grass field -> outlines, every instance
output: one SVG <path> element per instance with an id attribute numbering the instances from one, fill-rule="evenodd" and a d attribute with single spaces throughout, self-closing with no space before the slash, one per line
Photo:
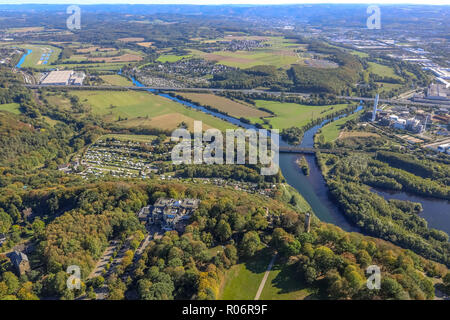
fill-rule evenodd
<path id="1" fill-rule="evenodd" d="M 227 271 L 219 296 L 220 300 L 253 300 L 256 294 L 262 279 L 270 261 L 272 256 L 268 249 L 263 249 L 253 257 L 246 261 L 233 266 Z"/>
<path id="2" fill-rule="evenodd" d="M 270 249 L 264 248 L 253 257 L 230 268 L 225 275 L 219 295 L 219 299 L 224 300 L 253 300 L 255 297 L 273 254 Z M 260 300 L 291 300 L 310 299 L 315 297 L 315 293 L 302 282 L 293 266 L 288 266 L 279 260 L 276 260 L 272 270 L 270 271 L 264 287 L 261 293 Z"/>
<path id="3" fill-rule="evenodd" d="M 275 263 L 275 264 L 270 272 L 259 300 L 295 300 L 312 299 L 317 298 L 317 294 L 312 289 L 307 287 L 307 286 L 299 276 L 299 272 L 295 270 L 295 266 L 288 266 L 284 264 L 279 264 Z"/>
<path id="4" fill-rule="evenodd" d="M 44 27 L 24 27 L 20 28 L 12 28 L 8 30 L 8 32 L 15 33 L 33 32 L 37 32 L 45 30 L 44 29 Z"/>
<path id="5" fill-rule="evenodd" d="M 399 79 L 403 79 L 400 76 L 396 75 L 393 68 L 380 64 L 372 62 L 368 62 L 369 66 L 368 70 L 371 72 L 380 76 L 386 77 L 390 77 Z"/>
<path id="6" fill-rule="evenodd" d="M 214 128 L 221 130 L 229 128 L 234 128 L 234 126 L 217 118 L 183 106 L 170 100 L 147 92 L 125 91 L 72 91 L 71 94 L 76 95 L 80 98 L 80 102 L 88 105 L 92 108 L 92 112 L 102 117 L 105 121 L 116 122 L 120 116 L 121 120 L 117 123 L 125 127 L 142 126 L 156 127 L 162 129 L 173 130 L 183 121 L 187 124 L 189 129 L 192 129 L 194 120 L 203 121 L 203 129 Z"/>
<path id="7" fill-rule="evenodd" d="M 146 142 L 150 142 L 152 141 L 157 137 L 153 135 L 142 135 L 122 134 L 107 134 L 102 136 L 98 139 L 106 140 L 105 139 L 109 138 L 113 138 L 122 141 L 129 141 Z"/>
<path id="8" fill-rule="evenodd" d="M 124 77 L 119 75 L 103 75 L 99 77 L 108 84 L 115 86 L 133 86 L 133 84 L 131 81 Z"/>
<path id="9" fill-rule="evenodd" d="M 53 105 L 58 107 L 60 109 L 66 110 L 70 110 L 72 107 L 72 105 L 69 99 L 60 94 L 46 94 L 45 97 L 48 102 Z"/>
<path id="10" fill-rule="evenodd" d="M 0 104 L 0 111 L 7 111 L 15 114 L 19 114 L 21 113 L 19 109 L 20 105 L 16 103 L 11 103 L 7 104 Z"/>
<path id="11" fill-rule="evenodd" d="M 356 118 L 361 115 L 363 111 L 359 111 L 359 112 L 353 114 L 347 117 L 344 117 L 328 124 L 321 128 L 321 134 L 324 138 L 324 142 L 330 142 L 335 140 L 338 138 L 343 125 L 347 122 Z"/>
<path id="12" fill-rule="evenodd" d="M 386 93 L 394 89 L 397 89 L 402 87 L 402 84 L 397 84 L 381 82 L 377 82 L 377 84 L 382 84 L 382 87 L 378 89 L 380 94 Z"/>
<path id="13" fill-rule="evenodd" d="M 18 45 L 18 47 L 32 50 L 32 53 L 28 55 L 22 65 L 22 67 L 27 67 L 40 68 L 44 69 L 46 68 L 53 67 L 53 63 L 57 60 L 60 53 L 61 49 L 53 46 L 47 45 L 30 45 Z M 40 59 L 44 53 L 46 54 L 50 54 L 47 64 L 43 64 Z"/>
<path id="14" fill-rule="evenodd" d="M 184 55 L 180 56 L 176 55 L 166 54 L 165 55 L 161 55 L 156 61 L 163 63 L 168 62 L 172 63 L 183 59 L 184 58 L 188 58 L 192 56 L 190 55 Z"/>
<path id="15" fill-rule="evenodd" d="M 178 93 L 182 96 L 200 104 L 210 106 L 219 110 L 219 111 L 224 112 L 231 116 L 239 118 L 242 117 L 266 117 L 271 115 L 266 112 L 250 106 L 242 104 L 226 98 L 212 94 L 202 93 Z"/>
<path id="16" fill-rule="evenodd" d="M 292 103 L 285 103 L 274 101 L 256 100 L 256 106 L 265 108 L 275 113 L 277 115 L 271 118 L 267 118 L 269 122 L 273 127 L 275 129 L 280 129 L 292 127 L 301 127 L 307 124 L 312 119 L 322 118 L 329 114 L 346 108 L 348 104 L 341 104 L 329 106 L 311 106 Z M 260 120 L 252 118 L 252 121 Z"/>
<path id="17" fill-rule="evenodd" d="M 344 131 L 339 134 L 339 139 L 343 139 L 357 137 L 372 137 L 370 136 L 376 137 L 380 137 L 378 134 L 370 132 L 358 131 Z"/>

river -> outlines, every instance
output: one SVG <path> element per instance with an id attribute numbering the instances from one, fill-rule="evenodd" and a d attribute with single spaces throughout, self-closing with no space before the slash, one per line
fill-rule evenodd
<path id="1" fill-rule="evenodd" d="M 298 155 L 294 154 L 280 153 L 280 168 L 288 184 L 295 188 L 305 199 L 311 207 L 315 215 L 322 221 L 334 224 L 347 231 L 360 231 L 359 228 L 350 223 L 346 218 L 343 212 L 329 199 L 327 186 L 313 155 L 305 155 L 310 168 L 310 175 L 306 177 L 295 162 Z M 245 123 L 236 118 L 212 111 L 208 109 L 154 90 L 148 90 L 154 93 L 191 108 L 196 109 L 241 127 L 256 129 L 254 125 Z M 306 147 L 313 147 L 314 143 L 314 136 L 317 131 L 328 122 L 336 120 L 347 115 L 341 115 L 331 119 L 327 119 L 306 131 L 302 140 L 299 146 Z M 130 78 L 134 85 L 140 87 L 145 86 L 131 76 Z M 282 146 L 290 145 L 286 142 L 281 139 L 280 144 Z M 362 104 L 352 112 L 362 111 Z"/>
<path id="2" fill-rule="evenodd" d="M 304 155 L 307 161 L 310 169 L 310 174 L 306 176 L 295 162 L 298 155 L 283 152 L 280 156 L 280 168 L 288 184 L 298 191 L 310 205 L 315 215 L 322 221 L 334 224 L 346 231 L 352 231 L 361 232 L 361 230 L 353 224 L 348 221 L 344 213 L 333 203 L 329 197 L 328 190 L 323 176 L 316 162 L 316 156 L 309 154 Z M 401 192 L 392 193 L 385 191 L 373 190 L 388 200 L 392 198 L 422 203 L 423 211 L 420 215 L 427 220 L 430 227 L 442 230 L 450 234 L 450 205 L 449 201 L 421 197 Z M 154 90 L 148 90 L 154 93 L 181 104 L 201 111 L 244 128 L 255 128 L 253 125 L 245 123 L 233 117 L 222 114 Z M 314 147 L 314 137 L 318 130 L 328 123 L 349 115 L 347 114 L 334 117 L 333 119 L 327 119 L 306 131 L 299 146 L 304 147 Z M 131 76 L 132 83 L 137 86 L 145 86 Z M 352 113 L 358 112 L 364 108 L 361 103 Z M 281 146 L 289 145 L 284 141 L 280 141 Z"/>
<path id="3" fill-rule="evenodd" d="M 28 55 L 32 53 L 32 50 L 31 49 L 27 49 L 27 53 L 24 54 L 19 61 L 16 66 L 16 68 L 21 68 L 21 67 L 25 60 Z"/>
<path id="4" fill-rule="evenodd" d="M 372 191 L 377 193 L 387 200 L 391 199 L 406 200 L 414 202 L 418 202 L 422 204 L 423 211 L 418 215 L 425 219 L 430 227 L 444 231 L 450 235 L 450 201 L 446 200 L 432 198 L 420 196 L 415 195 L 407 192 L 395 191 L 389 191 L 377 189 L 372 189 Z"/>
<path id="5" fill-rule="evenodd" d="M 309 176 L 305 176 L 302 171 L 295 162 L 298 155 L 286 153 L 280 154 L 280 168 L 288 184 L 295 188 L 305 199 L 309 204 L 317 217 L 322 221 L 334 224 L 347 231 L 361 231 L 357 227 L 352 224 L 346 219 L 345 215 L 330 199 L 328 195 L 328 190 L 321 172 L 316 162 L 315 156 L 309 154 L 305 155 L 310 168 L 310 172 Z M 450 201 L 421 197 L 403 192 L 394 192 L 373 190 L 386 199 L 394 199 L 407 200 L 421 203 L 423 208 L 421 216 L 426 219 L 430 227 L 442 230 L 450 234 Z M 255 128 L 253 125 L 245 123 L 233 117 L 209 110 L 205 108 L 154 90 L 148 90 L 154 93 L 184 105 L 201 111 L 244 128 Z M 306 131 L 300 144 L 301 147 L 314 147 L 314 136 L 319 129 L 329 122 L 348 115 L 341 115 L 331 119 L 327 119 Z M 20 69 L 26 57 L 33 51 L 28 49 L 27 53 L 22 56 L 16 67 Z M 139 86 L 145 86 L 135 79 L 131 77 L 134 85 Z M 285 141 L 280 141 L 280 145 L 288 145 Z M 352 112 L 362 110 L 362 105 Z"/>

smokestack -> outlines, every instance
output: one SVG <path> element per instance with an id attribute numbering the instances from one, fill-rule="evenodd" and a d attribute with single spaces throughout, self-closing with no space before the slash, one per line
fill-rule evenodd
<path id="1" fill-rule="evenodd" d="M 371 121 L 374 122 L 376 118 L 377 107 L 378 105 L 379 94 L 376 94 L 375 100 L 374 103 L 372 117 Z"/>
<path id="2" fill-rule="evenodd" d="M 308 234 L 310 231 L 310 224 L 311 216 L 309 212 L 307 214 L 306 212 L 305 219 L 305 230 Z"/>
<path id="3" fill-rule="evenodd" d="M 425 122 L 423 127 L 423 131 L 421 132 L 425 132 L 426 130 L 427 123 L 429 118 L 429 115 L 427 115 L 426 119 L 425 117 Z"/>

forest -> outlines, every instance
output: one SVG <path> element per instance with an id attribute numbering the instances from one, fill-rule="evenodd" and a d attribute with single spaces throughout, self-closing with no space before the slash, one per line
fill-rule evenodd
<path id="1" fill-rule="evenodd" d="M 450 190 L 447 186 L 429 179 L 425 179 L 403 170 L 391 167 L 386 164 L 363 155 L 355 155 L 340 159 L 336 156 L 320 154 L 319 161 L 322 170 L 326 170 L 326 180 L 332 197 L 348 218 L 370 235 L 382 238 L 409 249 L 423 256 L 450 265 L 450 246 L 448 240 L 448 236 L 445 232 L 431 228 L 427 224 L 426 220 L 416 213 L 421 210 L 411 203 L 400 201 L 387 201 L 369 189 L 369 186 L 395 190 L 403 190 L 420 195 L 448 199 Z"/>

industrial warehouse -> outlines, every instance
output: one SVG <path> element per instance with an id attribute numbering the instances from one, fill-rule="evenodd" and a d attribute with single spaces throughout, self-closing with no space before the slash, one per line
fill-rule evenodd
<path id="1" fill-rule="evenodd" d="M 67 70 L 63 71 L 51 71 L 45 76 L 41 82 L 42 85 L 60 85 L 64 86 L 71 85 L 82 85 L 85 77 L 85 74 L 82 72 L 76 72 L 72 70 Z"/>

